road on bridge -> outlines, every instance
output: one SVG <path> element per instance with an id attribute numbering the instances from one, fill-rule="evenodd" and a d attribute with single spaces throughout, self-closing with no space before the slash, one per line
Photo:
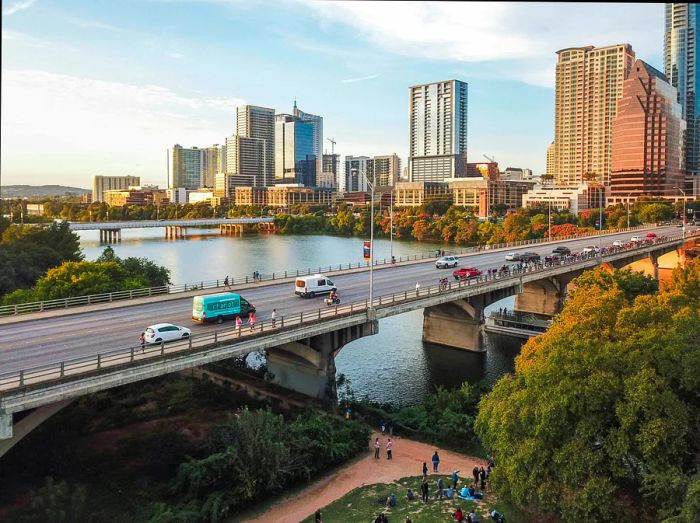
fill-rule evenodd
<path id="1" fill-rule="evenodd" d="M 199 325 L 191 319 L 192 297 L 142 304 L 125 302 L 120 308 L 78 313 L 66 316 L 27 320 L 18 317 L 17 322 L 0 325 L 0 374 L 84 356 L 90 356 L 106 350 L 137 345 L 140 333 L 149 325 L 166 322 L 190 327 L 194 335 L 223 327 L 215 324 Z M 258 287 L 241 291 L 242 295 L 257 307 L 259 321 L 268 318 L 273 307 L 277 309 L 277 317 L 324 308 L 323 297 L 304 299 L 295 296 L 292 282 L 276 284 L 263 283 Z M 436 285 L 441 277 L 451 277 L 452 269 L 436 270 L 434 260 L 375 269 L 374 280 L 374 296 L 407 290 L 414 290 L 417 281 L 424 287 Z M 505 252 L 536 252 L 543 256 L 550 253 L 555 245 L 565 245 L 577 252 L 587 245 L 598 245 L 598 238 L 578 239 L 492 252 L 488 251 L 460 256 L 460 266 L 474 266 L 482 270 L 513 263 L 504 261 Z M 366 270 L 332 277 L 343 303 L 357 302 L 367 299 L 369 274 Z M 628 241 L 632 235 L 644 235 L 649 229 L 603 236 L 603 246 L 610 245 L 616 240 Z M 678 227 L 653 228 L 658 235 L 675 235 L 681 233 Z"/>

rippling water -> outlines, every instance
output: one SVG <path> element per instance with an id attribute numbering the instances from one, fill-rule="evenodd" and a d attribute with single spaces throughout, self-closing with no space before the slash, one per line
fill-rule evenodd
<path id="1" fill-rule="evenodd" d="M 498 336 L 486 336 L 486 353 L 474 353 L 421 342 L 423 311 L 413 312 L 380 320 L 380 331 L 377 335 L 361 339 L 346 345 L 336 358 L 337 371 L 349 379 L 357 396 L 381 402 L 403 405 L 419 403 L 437 384 L 452 387 L 460 385 L 463 381 L 493 380 L 513 368 L 513 360 L 520 348 L 520 342 Z M 325 236 L 297 236 L 253 235 L 241 238 L 220 236 L 217 230 L 190 231 L 190 236 L 184 240 L 166 240 L 161 229 L 122 230 L 122 242 L 112 246 L 119 257 L 135 256 L 148 258 L 169 268 L 174 284 L 249 274 L 256 269 L 263 273 L 360 261 L 362 257 L 362 239 Z M 96 259 L 102 251 L 97 230 L 81 232 L 81 245 L 87 259 Z M 395 241 L 392 249 L 396 256 L 426 252 L 440 247 L 425 243 Z M 388 240 L 375 240 L 375 254 L 377 258 L 390 258 L 390 245 Z M 486 308 L 512 307 L 514 299 L 510 298 Z"/>

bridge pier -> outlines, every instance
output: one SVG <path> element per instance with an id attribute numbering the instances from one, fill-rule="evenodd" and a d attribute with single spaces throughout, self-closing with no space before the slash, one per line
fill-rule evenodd
<path id="1" fill-rule="evenodd" d="M 229 223 L 220 224 L 219 229 L 220 227 L 220 234 L 222 235 L 243 236 L 243 224 Z"/>
<path id="2" fill-rule="evenodd" d="M 423 341 L 476 352 L 483 352 L 483 337 L 485 301 L 484 296 L 475 296 L 463 300 L 459 300 L 425 308 L 423 322 Z"/>
<path id="3" fill-rule="evenodd" d="M 165 226 L 165 235 L 166 239 L 182 239 L 186 237 L 186 228 L 182 226 Z"/>
<path id="4" fill-rule="evenodd" d="M 515 310 L 519 312 L 526 312 L 553 316 L 560 312 L 563 306 L 566 293 L 566 289 L 567 285 L 574 275 L 565 278 L 561 276 L 553 277 L 526 283 L 523 286 L 522 292 L 516 295 L 515 304 Z"/>
<path id="5" fill-rule="evenodd" d="M 99 229 L 100 237 L 100 243 L 112 243 L 121 242 L 121 229 Z"/>
<path id="6" fill-rule="evenodd" d="M 378 333 L 378 322 L 374 320 L 366 323 L 315 336 L 295 342 L 290 342 L 267 350 L 266 354 L 268 371 L 272 374 L 274 383 L 288 389 L 322 400 L 335 401 L 336 397 L 335 377 L 336 373 L 335 356 L 342 348 L 346 344 L 362 337 Z"/>

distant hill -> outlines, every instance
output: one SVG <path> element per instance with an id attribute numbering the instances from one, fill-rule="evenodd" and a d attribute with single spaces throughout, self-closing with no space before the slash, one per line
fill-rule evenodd
<path id="1" fill-rule="evenodd" d="M 79 195 L 90 192 L 89 189 L 58 185 L 43 185 L 39 186 L 23 185 L 7 185 L 1 187 L 2 198 L 13 198 L 58 196 Z"/>

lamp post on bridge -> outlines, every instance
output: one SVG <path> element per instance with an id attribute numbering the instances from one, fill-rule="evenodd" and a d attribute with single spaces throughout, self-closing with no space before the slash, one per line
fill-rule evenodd
<path id="1" fill-rule="evenodd" d="M 373 276 L 374 254 L 374 246 L 373 242 L 374 234 L 374 200 L 375 188 L 374 179 L 371 183 L 366 173 L 362 173 L 370 189 L 371 195 L 370 205 L 371 203 L 370 218 L 370 260 L 369 283 L 369 296 L 368 309 L 373 311 Z"/>
<path id="2" fill-rule="evenodd" d="M 684 190 L 677 186 L 673 188 L 678 190 L 682 193 L 683 197 L 683 230 L 682 228 L 683 233 L 682 235 L 683 239 L 685 239 L 686 231 L 686 219 L 687 215 L 686 208 L 686 193 Z"/>

